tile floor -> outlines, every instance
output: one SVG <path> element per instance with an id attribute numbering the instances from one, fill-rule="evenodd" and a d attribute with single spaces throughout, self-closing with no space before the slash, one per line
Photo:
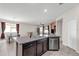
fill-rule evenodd
<path id="1" fill-rule="evenodd" d="M 79 56 L 79 54 L 74 50 L 66 46 L 62 45 L 61 44 L 60 49 L 59 51 L 48 51 L 44 54 L 41 56 Z"/>
<path id="2" fill-rule="evenodd" d="M 0 56 L 15 56 L 16 54 L 16 44 L 12 42 L 10 45 L 5 39 L 1 40 L 0 41 Z"/>
<path id="3" fill-rule="evenodd" d="M 4 38 L 2 41 L 0 38 L 0 56 L 15 56 L 16 54 L 16 45 L 13 41 L 10 45 Z M 79 56 L 79 54 L 74 50 L 68 47 L 61 45 L 60 50 L 58 51 L 48 51 L 44 54 L 41 56 Z"/>

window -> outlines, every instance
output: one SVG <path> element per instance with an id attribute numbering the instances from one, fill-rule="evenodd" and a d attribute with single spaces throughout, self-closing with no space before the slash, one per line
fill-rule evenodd
<path id="1" fill-rule="evenodd" d="M 44 32 L 46 34 L 48 34 L 48 27 L 46 25 Z"/>
<path id="2" fill-rule="evenodd" d="M 43 28 L 43 24 L 41 27 L 40 25 L 40 36 L 44 36 L 42 35 L 48 36 L 48 26 L 44 26 Z"/>
<path id="3" fill-rule="evenodd" d="M 5 33 L 9 32 L 10 33 L 16 33 L 16 24 L 6 23 L 6 26 Z"/>
<path id="4" fill-rule="evenodd" d="M 41 26 L 40 29 L 40 36 L 44 35 L 43 34 L 43 26 Z"/>
<path id="5" fill-rule="evenodd" d="M 45 26 L 44 29 L 44 35 L 47 36 L 48 36 L 48 26 Z"/>

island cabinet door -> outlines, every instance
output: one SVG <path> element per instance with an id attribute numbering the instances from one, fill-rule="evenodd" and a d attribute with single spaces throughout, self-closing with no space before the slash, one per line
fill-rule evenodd
<path id="1" fill-rule="evenodd" d="M 44 54 L 47 50 L 47 39 L 44 39 L 43 44 L 43 52 Z"/>
<path id="2" fill-rule="evenodd" d="M 36 56 L 36 43 L 32 42 L 34 43 L 25 44 L 23 47 L 23 56 Z"/>
<path id="3" fill-rule="evenodd" d="M 43 49 L 42 40 L 38 40 L 37 43 L 37 56 L 39 56 L 43 54 L 42 50 L 43 52 Z"/>

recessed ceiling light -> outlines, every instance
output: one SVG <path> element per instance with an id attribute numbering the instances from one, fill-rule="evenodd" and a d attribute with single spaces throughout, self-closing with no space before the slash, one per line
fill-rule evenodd
<path id="1" fill-rule="evenodd" d="M 44 9 L 44 13 L 48 12 L 47 11 L 47 9 Z"/>

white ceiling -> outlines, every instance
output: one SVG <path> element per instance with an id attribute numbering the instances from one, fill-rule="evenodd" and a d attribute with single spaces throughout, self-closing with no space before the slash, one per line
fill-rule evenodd
<path id="1" fill-rule="evenodd" d="M 79 4 L 73 4 L 69 3 L 71 4 L 65 3 L 61 5 L 60 5 L 57 3 L 40 3 L 42 4 L 38 3 L 7 3 L 5 4 L 0 4 L 0 18 L 10 21 L 22 22 L 32 24 L 37 25 L 41 23 L 46 24 L 53 21 L 54 20 L 61 15 L 66 11 L 72 8 L 77 5 Z M 47 13 L 44 13 L 44 9 L 47 9 Z"/>

